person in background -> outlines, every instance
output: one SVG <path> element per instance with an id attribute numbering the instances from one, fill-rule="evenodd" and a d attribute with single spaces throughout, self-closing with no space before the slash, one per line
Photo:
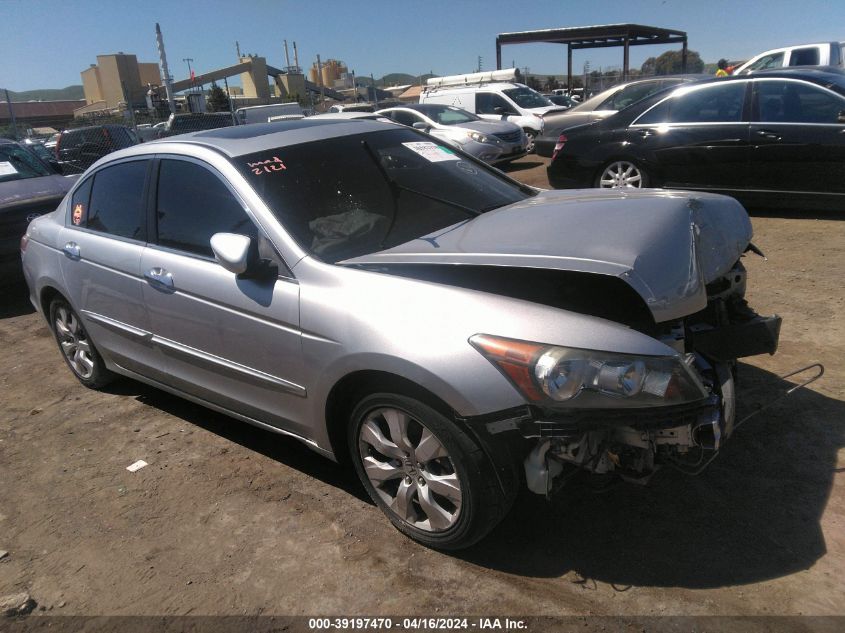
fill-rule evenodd
<path id="1" fill-rule="evenodd" d="M 729 75 L 728 67 L 728 63 L 726 59 L 722 58 L 717 63 L 718 68 L 715 74 L 716 77 L 725 77 Z"/>

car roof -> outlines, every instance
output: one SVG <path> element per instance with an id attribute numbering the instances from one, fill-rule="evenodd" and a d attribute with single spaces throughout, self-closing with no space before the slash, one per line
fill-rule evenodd
<path id="1" fill-rule="evenodd" d="M 310 117 L 305 119 L 232 126 L 183 134 L 147 142 L 113 154 L 116 157 L 156 153 L 161 145 L 187 144 L 209 148 L 230 157 L 234 157 L 286 146 L 362 133 L 384 131 L 397 129 L 396 124 L 376 121 L 369 118 L 341 119 Z"/>

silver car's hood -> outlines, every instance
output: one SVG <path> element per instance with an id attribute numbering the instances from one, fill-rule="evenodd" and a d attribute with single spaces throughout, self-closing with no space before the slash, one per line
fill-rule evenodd
<path id="1" fill-rule="evenodd" d="M 470 121 L 454 126 L 473 130 L 488 134 L 500 134 L 516 132 L 520 130 L 519 126 L 513 123 L 505 121 L 479 120 L 477 121 Z"/>
<path id="2" fill-rule="evenodd" d="M 348 260 L 341 264 L 388 266 L 392 264 L 442 264 L 554 269 L 616 276 L 627 282 L 645 301 L 655 320 L 661 322 L 686 316 L 705 308 L 707 302 L 705 285 L 728 272 L 746 248 L 752 237 L 750 220 L 743 207 L 733 198 L 714 194 L 652 190 L 633 190 L 629 191 L 590 189 L 563 191 L 544 191 L 536 196 L 387 250 Z"/>

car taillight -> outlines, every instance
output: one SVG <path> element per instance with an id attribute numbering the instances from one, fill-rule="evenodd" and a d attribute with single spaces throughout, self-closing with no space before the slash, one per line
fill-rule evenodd
<path id="1" fill-rule="evenodd" d="M 552 161 L 556 158 L 558 154 L 563 148 L 568 139 L 565 134 L 561 134 L 554 148 L 552 156 Z"/>
<path id="2" fill-rule="evenodd" d="M 29 238 L 27 234 L 25 234 L 21 237 L 20 244 L 20 250 L 22 254 L 25 252 L 29 241 Z"/>

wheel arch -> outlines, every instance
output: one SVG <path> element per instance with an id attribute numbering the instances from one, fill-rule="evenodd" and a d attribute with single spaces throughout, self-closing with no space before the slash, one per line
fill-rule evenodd
<path id="1" fill-rule="evenodd" d="M 65 295 L 60 292 L 55 286 L 49 284 L 41 288 L 38 297 L 40 307 L 45 318 L 49 320 L 50 311 L 50 305 L 56 298 L 60 298 L 69 303 L 70 305 L 70 302 Z"/>
<path id="2" fill-rule="evenodd" d="M 379 370 L 358 370 L 343 376 L 332 387 L 326 400 L 325 417 L 330 445 L 336 459 L 340 462 L 348 461 L 347 428 L 348 418 L 355 405 L 366 395 L 379 392 L 394 393 L 414 398 L 431 407 L 449 419 L 455 421 L 456 413 L 443 399 L 419 384 L 397 374 Z"/>

